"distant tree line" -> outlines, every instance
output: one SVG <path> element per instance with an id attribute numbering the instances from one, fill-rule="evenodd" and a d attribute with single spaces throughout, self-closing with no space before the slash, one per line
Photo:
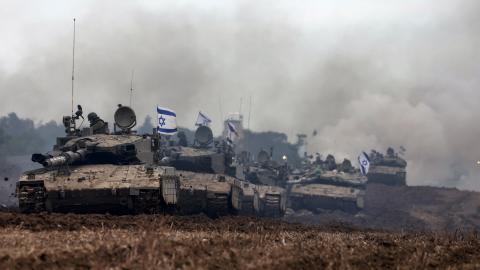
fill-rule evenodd
<path id="1" fill-rule="evenodd" d="M 58 124 L 54 121 L 52 121 L 35 126 L 33 120 L 29 119 L 22 119 L 17 116 L 16 113 L 11 113 L 6 116 L 0 117 L 0 155 L 4 156 L 7 155 L 28 155 L 35 152 L 45 152 L 51 149 L 51 147 L 55 142 L 56 137 L 62 135 L 64 132 L 64 126 Z"/>

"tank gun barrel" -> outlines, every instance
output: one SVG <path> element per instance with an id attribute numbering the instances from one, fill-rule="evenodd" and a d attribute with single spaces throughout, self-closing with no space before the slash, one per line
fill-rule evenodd
<path id="1" fill-rule="evenodd" d="M 87 153 L 87 149 L 81 149 L 75 152 L 71 151 L 63 152 L 61 155 L 41 160 L 37 160 L 37 162 L 41 163 L 44 167 L 54 167 L 71 164 L 77 161 L 82 160 L 84 159 Z"/>

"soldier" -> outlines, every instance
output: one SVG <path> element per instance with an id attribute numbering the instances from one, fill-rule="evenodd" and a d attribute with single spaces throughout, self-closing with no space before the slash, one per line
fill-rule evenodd
<path id="1" fill-rule="evenodd" d="M 324 161 L 325 169 L 331 171 L 337 169 L 336 160 L 335 162 L 335 157 L 333 155 L 329 154 L 326 158 L 325 163 Z"/>
<path id="2" fill-rule="evenodd" d="M 349 173 L 354 172 L 354 169 L 351 163 L 351 161 L 345 158 L 340 166 L 340 169 L 338 170 Z"/>
<path id="3" fill-rule="evenodd" d="M 321 158 L 321 155 L 318 153 L 316 153 L 315 156 L 315 162 L 313 162 L 317 165 L 321 165 L 323 162 Z"/>
<path id="4" fill-rule="evenodd" d="M 188 141 L 186 135 L 183 131 L 179 131 L 177 135 L 178 139 L 178 143 L 180 146 L 187 147 L 188 145 Z"/>
<path id="5" fill-rule="evenodd" d="M 92 112 L 90 113 L 89 113 L 87 117 L 89 122 L 90 122 L 90 126 L 93 134 L 107 134 L 108 132 L 108 127 L 106 123 L 100 118 L 98 117 L 96 113 Z"/>
<path id="6" fill-rule="evenodd" d="M 395 157 L 395 153 L 393 148 L 391 147 L 390 146 L 387 150 L 387 156 L 390 157 Z"/>

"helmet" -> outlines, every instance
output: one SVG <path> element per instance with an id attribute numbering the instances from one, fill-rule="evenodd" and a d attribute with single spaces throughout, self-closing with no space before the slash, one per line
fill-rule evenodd
<path id="1" fill-rule="evenodd" d="M 89 121 L 92 121 L 98 118 L 97 114 L 93 112 L 89 113 L 87 117 Z"/>

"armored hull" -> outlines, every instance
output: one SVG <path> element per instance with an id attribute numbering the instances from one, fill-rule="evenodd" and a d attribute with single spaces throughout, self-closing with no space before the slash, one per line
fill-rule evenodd
<path id="1" fill-rule="evenodd" d="M 211 216 L 217 216 L 226 215 L 230 213 L 231 206 L 230 201 L 231 195 L 231 184 L 227 181 L 226 176 L 218 174 L 199 173 L 186 171 L 179 171 L 180 176 L 180 185 L 178 205 L 179 212 L 185 214 L 192 214 L 204 212 Z"/>
<path id="2" fill-rule="evenodd" d="M 312 211 L 317 212 L 323 209 L 334 210 L 342 210 L 342 211 L 355 213 L 356 212 L 364 207 L 364 197 L 365 193 L 362 189 L 351 187 L 338 186 L 312 183 L 307 185 L 301 184 L 293 184 L 289 193 L 289 200 L 293 209 L 306 209 Z"/>
<path id="3" fill-rule="evenodd" d="M 27 172 L 20 179 L 17 185 L 17 189 L 20 211 L 25 212 L 39 212 L 43 211 L 56 212 L 112 212 L 151 213 L 169 209 L 177 203 L 178 197 L 178 187 L 181 179 L 175 174 L 175 170 L 170 167 L 146 167 L 142 165 L 113 165 L 109 164 L 101 165 L 95 164 L 93 165 L 71 166 L 67 168 L 50 170 L 42 169 Z"/>
<path id="4" fill-rule="evenodd" d="M 367 178 L 357 173 L 351 173 L 332 171 L 323 171 L 313 174 L 304 176 L 294 181 L 289 181 L 288 188 L 288 195 L 290 207 L 295 210 L 300 209 L 305 209 L 316 212 L 324 210 L 341 210 L 346 212 L 355 213 L 364 208 L 365 187 L 367 182 Z"/>
<path id="5" fill-rule="evenodd" d="M 397 167 L 377 165 L 371 166 L 367 175 L 369 183 L 379 183 L 387 185 L 396 186 L 406 186 L 406 168 L 402 167 Z"/>
<path id="6" fill-rule="evenodd" d="M 108 213 L 168 213 L 186 215 L 204 213 L 212 217 L 216 217 L 231 214 L 258 216 L 280 217 L 284 214 L 286 197 L 283 189 L 279 188 L 253 185 L 229 176 L 218 174 L 210 174 L 176 170 L 172 167 L 135 165 L 84 165 L 82 166 L 69 166 L 69 171 L 41 169 L 27 172 L 21 177 L 17 185 L 17 189 L 20 211 L 26 213 L 41 212 Z"/>

